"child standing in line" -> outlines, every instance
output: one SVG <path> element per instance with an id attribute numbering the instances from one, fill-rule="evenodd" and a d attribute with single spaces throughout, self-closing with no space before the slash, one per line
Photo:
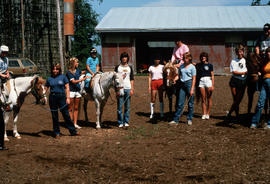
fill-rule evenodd
<path id="1" fill-rule="evenodd" d="M 233 99 L 233 103 L 227 115 L 228 119 L 229 117 L 230 119 L 232 112 L 235 112 L 237 118 L 239 115 L 239 106 L 242 100 L 245 90 L 246 86 L 247 70 L 246 64 L 246 60 L 244 57 L 244 47 L 241 45 L 235 49 L 235 52 L 237 56 L 237 58 L 233 59 L 231 62 L 230 66 L 230 70 L 232 74 L 229 84 L 231 88 L 231 92 Z"/>
<path id="2" fill-rule="evenodd" d="M 188 113 L 187 118 L 188 122 L 187 123 L 188 125 L 192 125 L 194 99 L 194 91 L 196 80 L 196 69 L 194 65 L 192 63 L 192 57 L 189 51 L 183 55 L 184 64 L 180 65 L 179 72 L 178 70 L 178 75 L 174 80 L 174 81 L 178 80 L 179 77 L 180 79 L 180 91 L 178 91 L 179 95 L 178 105 L 173 119 L 169 124 L 173 125 L 174 124 L 178 125 L 177 124 L 179 123 L 179 119 L 182 114 L 183 111 L 186 98 L 188 99 Z"/>
<path id="3" fill-rule="evenodd" d="M 71 120 L 73 120 L 75 128 L 78 129 L 82 128 L 77 124 L 80 100 L 82 96 L 80 93 L 80 85 L 79 83 L 91 77 L 87 76 L 83 77 L 85 78 L 79 79 L 82 73 L 80 69 L 78 69 L 79 63 L 78 59 L 74 57 L 69 59 L 69 69 L 66 75 L 68 79 L 69 83 L 70 93 L 70 103 L 68 106 L 69 113 L 71 118 Z"/>
<path id="4" fill-rule="evenodd" d="M 161 65 L 160 63 L 160 59 L 155 59 L 154 61 L 154 65 L 150 66 L 148 70 L 149 71 L 148 90 L 151 95 L 150 112 L 151 112 L 150 117 L 151 120 L 154 116 L 154 110 L 156 98 L 157 92 L 159 96 L 160 108 L 160 117 L 162 118 L 164 117 L 164 113 L 163 94 L 163 71 L 164 65 Z"/>
<path id="5" fill-rule="evenodd" d="M 123 52 L 122 54 L 121 52 L 120 59 L 121 63 L 115 67 L 115 72 L 121 73 L 123 77 L 124 83 L 124 96 L 120 96 L 120 94 L 117 94 L 117 111 L 119 128 L 126 127 L 130 126 L 129 125 L 130 107 L 130 98 L 134 93 L 134 79 L 133 68 L 128 64 L 129 60 L 129 56 L 127 52 Z M 124 117 L 122 111 L 124 105 Z"/>
<path id="6" fill-rule="evenodd" d="M 214 88 L 214 78 L 213 65 L 208 62 L 208 53 L 204 52 L 203 51 L 200 55 L 200 61 L 202 62 L 196 65 L 197 73 L 198 85 L 200 92 L 200 96 L 202 100 L 202 108 L 203 112 L 202 119 L 209 119 L 210 117 L 210 111 L 212 104 L 212 95 Z"/>

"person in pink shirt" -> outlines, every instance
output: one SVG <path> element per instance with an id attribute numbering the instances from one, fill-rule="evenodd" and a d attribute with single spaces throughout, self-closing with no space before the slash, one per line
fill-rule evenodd
<path id="1" fill-rule="evenodd" d="M 176 66 L 177 68 L 181 67 L 179 66 L 184 63 L 183 59 L 183 55 L 187 52 L 189 52 L 189 50 L 188 46 L 184 44 L 181 40 L 176 40 L 175 42 L 176 46 L 173 51 L 172 57 L 171 60 Z"/>
<path id="2" fill-rule="evenodd" d="M 161 65 L 160 63 L 160 59 L 155 59 L 154 61 L 154 65 L 150 66 L 148 70 L 149 72 L 149 89 L 148 87 L 149 92 L 151 95 L 150 112 L 151 112 L 150 117 L 150 119 L 153 119 L 154 115 L 154 109 L 156 98 L 157 92 L 159 96 L 160 108 L 160 117 L 162 118 L 164 117 L 164 113 L 163 94 L 163 71 L 164 65 Z"/>

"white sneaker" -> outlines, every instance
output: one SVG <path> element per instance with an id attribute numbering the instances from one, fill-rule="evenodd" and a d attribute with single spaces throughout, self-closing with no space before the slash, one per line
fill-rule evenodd
<path id="1" fill-rule="evenodd" d="M 205 117 L 208 115 L 202 115 L 202 118 L 203 120 L 207 118 Z"/>
<path id="2" fill-rule="evenodd" d="M 123 128 L 123 126 L 125 125 L 121 124 L 117 127 L 122 128 Z"/>
<path id="3" fill-rule="evenodd" d="M 205 115 L 205 119 L 209 119 L 211 117 L 208 115 L 209 114 Z"/>
<path id="4" fill-rule="evenodd" d="M 129 127 L 129 124 L 127 123 L 124 124 L 125 127 Z"/>
<path id="5" fill-rule="evenodd" d="M 76 129 L 80 129 L 83 128 L 78 125 L 76 124 L 74 125 Z"/>
<path id="6" fill-rule="evenodd" d="M 190 120 L 189 119 L 187 123 L 190 127 L 192 125 L 192 121 Z"/>
<path id="7" fill-rule="evenodd" d="M 174 121 L 172 121 L 168 123 L 170 124 L 168 125 L 178 125 L 178 123 Z"/>

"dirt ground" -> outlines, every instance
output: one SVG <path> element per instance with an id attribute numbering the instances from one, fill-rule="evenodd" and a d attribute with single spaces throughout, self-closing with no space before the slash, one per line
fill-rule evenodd
<path id="1" fill-rule="evenodd" d="M 158 121 L 155 123 L 149 122 L 150 109 L 149 104 L 150 98 L 147 92 L 147 77 L 135 77 L 135 94 L 132 98 L 130 127 L 126 129 L 117 128 L 116 117 L 116 102 L 112 91 L 113 100 L 109 99 L 103 118 L 103 129 L 95 130 L 95 111 L 93 102 L 89 102 L 88 116 L 90 122 L 85 123 L 81 112 L 79 125 L 83 127 L 80 131 L 81 136 L 71 137 L 65 127 L 61 127 L 62 136 L 58 141 L 52 137 L 52 121 L 48 106 L 33 105 L 34 99 L 31 95 L 27 97 L 19 118 L 18 129 L 23 139 L 18 140 L 12 136 L 12 122 L 7 126 L 10 141 L 5 143 L 9 150 L 0 153 L 1 160 L 0 169 L 0 183 L 6 184 L 11 183 L 46 183 L 50 184 L 55 183 L 139 183 L 218 183 L 270 183 L 270 131 L 259 128 L 254 130 L 249 129 L 250 119 L 247 114 L 247 98 L 246 93 L 240 108 L 241 120 L 228 123 L 224 121 L 226 112 L 232 103 L 232 99 L 228 85 L 229 77 L 221 76 L 216 77 L 211 120 L 201 120 L 201 104 L 195 104 L 195 112 L 192 126 L 187 126 L 185 113 L 180 119 L 181 123 L 177 126 L 169 126 L 167 120 Z M 168 99 L 165 98 L 165 112 L 168 111 Z M 159 112 L 158 102 L 155 110 Z M 257 94 L 254 103 L 256 105 Z"/>

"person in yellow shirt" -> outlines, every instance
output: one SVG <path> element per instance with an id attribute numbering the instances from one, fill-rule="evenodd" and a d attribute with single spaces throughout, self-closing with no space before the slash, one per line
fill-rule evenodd
<path id="1" fill-rule="evenodd" d="M 263 82 L 259 98 L 256 108 L 254 116 L 253 115 L 252 120 L 250 128 L 257 128 L 258 124 L 259 123 L 262 111 L 263 110 L 266 99 L 269 98 L 270 94 L 270 47 L 268 47 L 265 52 L 265 60 L 262 68 Z M 270 119 L 268 119 L 267 126 L 266 125 L 265 129 L 270 129 Z"/>

